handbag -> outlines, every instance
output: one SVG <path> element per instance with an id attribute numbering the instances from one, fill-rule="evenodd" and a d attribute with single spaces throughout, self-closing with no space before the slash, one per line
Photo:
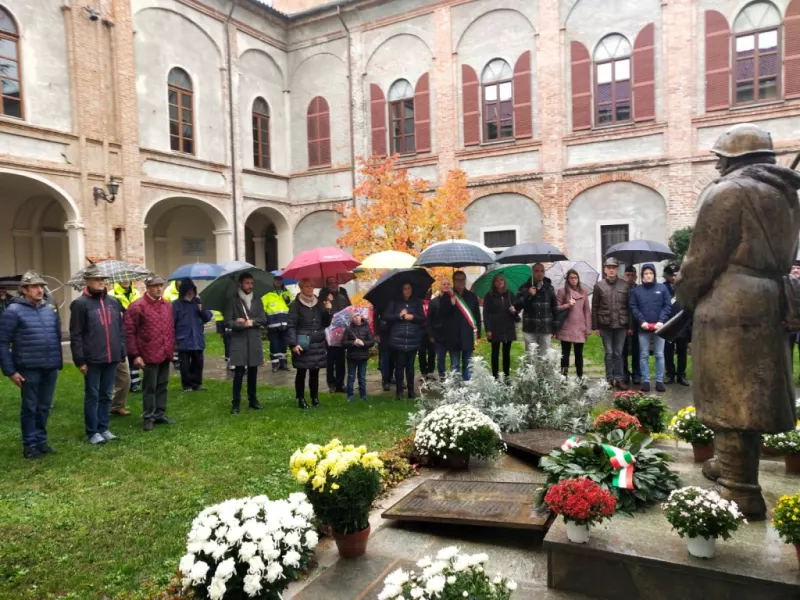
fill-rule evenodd
<path id="1" fill-rule="evenodd" d="M 572 307 L 570 307 L 565 310 L 561 311 L 557 311 L 555 316 L 553 320 L 553 327 L 554 333 L 558 332 L 562 328 L 568 317 L 570 311 Z M 565 290 L 565 298 L 569 298 L 569 292 Z"/>
<path id="2" fill-rule="evenodd" d="M 303 334 L 297 334 L 297 343 L 304 351 L 309 349 L 311 343 L 311 339 L 309 335 Z"/>

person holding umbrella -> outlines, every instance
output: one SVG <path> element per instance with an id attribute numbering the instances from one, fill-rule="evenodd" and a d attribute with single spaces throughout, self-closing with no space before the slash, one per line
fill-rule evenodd
<path id="1" fill-rule="evenodd" d="M 622 357 L 623 363 L 623 372 L 625 385 L 632 383 L 639 386 L 641 379 L 639 341 L 638 332 L 629 331 L 624 344 Z M 632 290 L 639 284 L 637 283 L 638 275 L 635 266 L 629 264 L 625 269 L 623 277 L 630 285 Z"/>
<path id="2" fill-rule="evenodd" d="M 476 339 L 480 339 L 482 326 L 480 308 L 477 296 L 466 288 L 467 273 L 457 270 L 453 275 L 454 290 L 445 291 L 449 286 L 450 282 L 440 284 L 440 288 L 445 295 L 440 302 L 438 318 L 440 319 L 446 347 L 450 355 L 451 366 L 454 371 L 461 371 L 462 379 L 468 382 L 471 378 L 471 361 L 474 351 Z"/>
<path id="3" fill-rule="evenodd" d="M 408 399 L 416 399 L 414 384 L 414 369 L 416 356 L 424 329 L 425 316 L 421 300 L 413 296 L 413 287 L 411 282 L 405 282 L 402 286 L 402 295 L 400 299 L 392 301 L 388 306 L 383 316 L 391 325 L 390 336 L 390 345 L 393 350 L 395 360 L 396 396 L 398 400 L 402 399 L 404 372 L 407 386 Z"/>
<path id="4" fill-rule="evenodd" d="M 654 343 L 654 350 L 656 361 L 656 390 L 663 393 L 666 389 L 663 381 L 664 375 L 664 348 L 665 340 L 655 333 L 671 317 L 672 311 L 671 295 L 665 285 L 655 282 L 656 274 L 654 264 L 647 263 L 642 268 L 642 284 L 633 289 L 630 293 L 630 311 L 639 328 L 640 362 L 642 377 L 641 391 L 650 392 L 649 355 L 651 339 Z"/>
<path id="5" fill-rule="evenodd" d="M 258 368 L 263 362 L 263 350 L 260 329 L 268 323 L 261 300 L 255 297 L 253 275 L 248 272 L 243 272 L 238 277 L 238 288 L 235 295 L 229 299 L 227 307 L 224 313 L 226 322 L 231 331 L 230 365 L 234 367 L 234 376 L 231 414 L 239 414 L 244 375 L 247 371 L 247 392 L 249 409 L 261 410 L 262 408 L 257 399 L 257 380 Z"/>
<path id="6" fill-rule="evenodd" d="M 498 274 L 493 277 L 490 291 L 485 295 L 483 303 L 483 318 L 487 341 L 491 341 L 491 366 L 493 375 L 496 380 L 499 376 L 499 357 L 501 346 L 503 353 L 503 371 L 506 379 L 510 377 L 511 349 L 512 342 L 516 340 L 516 324 L 520 319 L 514 304 L 514 296 L 508 288 L 503 274 Z"/>
<path id="7" fill-rule="evenodd" d="M 328 346 L 326 369 L 327 381 L 330 393 L 345 393 L 344 383 L 345 379 L 345 348 L 336 346 Z M 319 293 L 321 298 L 330 302 L 332 307 L 332 313 L 335 314 L 352 305 L 345 288 L 339 286 L 337 277 L 331 276 L 326 278 L 326 288 Z"/>
<path id="8" fill-rule="evenodd" d="M 180 298 L 172 303 L 176 346 L 179 354 L 180 370 L 183 392 L 206 391 L 202 386 L 205 342 L 204 325 L 212 319 L 211 311 L 204 310 L 197 294 L 197 287 L 189 280 L 185 280 L 179 287 Z"/>
<path id="9" fill-rule="evenodd" d="M 552 336 L 555 331 L 554 323 L 558 310 L 556 293 L 549 278 L 545 277 L 545 269 L 543 263 L 536 263 L 533 267 L 533 279 L 519 289 L 515 302 L 517 310 L 522 312 L 523 324 L 523 330 L 526 352 L 532 344 L 537 344 L 537 353 L 541 356 L 549 350 Z"/>
<path id="10" fill-rule="evenodd" d="M 319 407 L 319 370 L 327 366 L 327 347 L 324 329 L 330 325 L 332 318 L 332 303 L 327 295 L 323 301 L 314 295 L 314 281 L 308 277 L 300 280 L 300 292 L 289 307 L 287 335 L 287 342 L 292 351 L 292 361 L 296 372 L 295 385 L 296 397 L 299 409 L 307 409 L 308 405 L 305 400 L 305 380 L 308 373 L 309 389 L 312 406 Z"/>
<path id="11" fill-rule="evenodd" d="M 561 342 L 562 354 L 561 366 L 563 375 L 568 375 L 570 352 L 574 346 L 576 374 L 578 378 L 583 378 L 583 347 L 591 332 L 591 315 L 587 292 L 582 288 L 579 273 L 571 268 L 567 273 L 565 284 L 557 293 L 558 312 L 568 311 L 565 319 L 556 336 Z"/>

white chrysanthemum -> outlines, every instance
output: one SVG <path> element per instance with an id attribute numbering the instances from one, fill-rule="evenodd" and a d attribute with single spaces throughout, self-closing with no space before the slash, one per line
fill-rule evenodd
<path id="1" fill-rule="evenodd" d="M 418 561 L 417 564 L 418 567 L 423 568 L 429 567 L 432 563 L 431 559 L 428 555 Z"/>
<path id="2" fill-rule="evenodd" d="M 212 533 L 212 529 L 209 527 L 201 525 L 193 530 L 190 534 L 190 541 L 207 541 L 210 537 Z"/>
<path id="3" fill-rule="evenodd" d="M 299 534 L 295 531 L 291 531 L 285 535 L 283 540 L 285 544 L 291 548 L 298 548 L 301 544 L 301 539 Z"/>
<path id="4" fill-rule="evenodd" d="M 242 519 L 251 519 L 257 516 L 262 507 L 257 504 L 252 502 L 248 502 L 248 503 L 244 505 L 242 509 L 241 514 Z"/>
<path id="5" fill-rule="evenodd" d="M 210 600 L 221 600 L 226 592 L 226 582 L 222 580 L 215 577 L 213 578 L 209 587 L 208 592 Z"/>
<path id="6" fill-rule="evenodd" d="M 312 530 L 308 530 L 305 535 L 305 541 L 308 548 L 313 550 L 318 544 L 319 538 L 317 533 Z"/>
<path id="7" fill-rule="evenodd" d="M 393 599 L 397 596 L 402 594 L 402 588 L 395 585 L 387 584 L 378 596 L 378 600 L 389 600 Z"/>
<path id="8" fill-rule="evenodd" d="M 462 572 L 466 570 L 472 566 L 472 561 L 470 556 L 464 555 L 458 555 L 452 565 L 452 569 L 456 572 Z"/>
<path id="9" fill-rule="evenodd" d="M 279 562 L 272 562 L 268 567 L 265 576 L 266 580 L 270 583 L 274 583 L 277 579 L 283 577 L 283 569 Z"/>
<path id="10" fill-rule="evenodd" d="M 249 559 L 248 564 L 249 562 L 248 572 L 251 574 L 261 574 L 265 570 L 266 566 L 260 556 L 256 555 Z"/>
<path id="11" fill-rule="evenodd" d="M 387 576 L 385 580 L 385 584 L 400 587 L 409 581 L 409 573 L 401 569 L 398 569 Z"/>
<path id="12" fill-rule="evenodd" d="M 215 560 L 219 560 L 228 552 L 230 548 L 228 545 L 220 543 L 216 543 L 214 550 L 212 555 Z"/>
<path id="13" fill-rule="evenodd" d="M 190 573 L 195 562 L 195 554 L 189 553 L 182 557 L 179 563 L 179 569 L 182 574 L 187 575 Z"/>
<path id="14" fill-rule="evenodd" d="M 236 570 L 236 563 L 233 558 L 228 558 L 219 564 L 214 575 L 214 579 L 219 579 L 223 581 L 227 581 L 233 575 Z"/>
<path id="15" fill-rule="evenodd" d="M 262 587 L 260 576 L 253 574 L 249 574 L 245 576 L 243 590 L 249 597 L 253 597 L 261 591 L 263 586 Z"/>
<path id="16" fill-rule="evenodd" d="M 427 580 L 425 587 L 425 591 L 433 595 L 437 595 L 441 593 L 444 589 L 446 582 L 445 577 L 438 575 Z"/>
<path id="17" fill-rule="evenodd" d="M 195 562 L 189 574 L 189 578 L 196 584 L 200 584 L 204 582 L 210 567 L 206 562 L 201 560 L 196 562 Z"/>
<path id="18" fill-rule="evenodd" d="M 506 587 L 511 591 L 512 591 L 516 590 L 518 586 L 516 582 L 512 580 L 510 580 L 506 582 Z"/>
<path id="19" fill-rule="evenodd" d="M 416 600 L 421 598 L 425 595 L 425 591 L 421 588 L 416 587 L 418 588 L 413 588 L 410 592 L 411 598 Z"/>
<path id="20" fill-rule="evenodd" d="M 244 561 L 248 561 L 257 553 L 258 549 L 258 544 L 251 542 L 243 542 L 239 550 L 239 558 Z"/>
<path id="21" fill-rule="evenodd" d="M 284 556 L 282 561 L 285 566 L 290 566 L 295 568 L 299 568 L 300 564 L 301 557 L 300 553 L 295 550 L 288 550 Z"/>
<path id="22" fill-rule="evenodd" d="M 459 553 L 459 548 L 456 546 L 451 546 L 438 551 L 436 558 L 443 561 L 448 561 L 454 557 Z"/>

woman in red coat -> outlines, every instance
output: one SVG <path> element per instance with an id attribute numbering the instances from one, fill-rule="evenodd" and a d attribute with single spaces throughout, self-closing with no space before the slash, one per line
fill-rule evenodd
<path id="1" fill-rule="evenodd" d="M 563 376 L 568 374 L 570 351 L 574 345 L 576 373 L 579 378 L 583 377 L 583 346 L 591 332 L 591 314 L 587 292 L 581 286 L 579 274 L 574 269 L 570 269 L 567 273 L 565 285 L 557 291 L 558 312 L 568 311 L 567 317 L 555 336 L 561 341 L 562 353 L 561 367 Z"/>

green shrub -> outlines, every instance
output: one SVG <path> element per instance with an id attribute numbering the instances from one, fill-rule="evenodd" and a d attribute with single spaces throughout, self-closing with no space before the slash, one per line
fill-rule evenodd
<path id="1" fill-rule="evenodd" d="M 645 394 L 641 392 L 628 391 L 615 393 L 614 403 L 614 407 L 636 417 L 644 428 L 651 433 L 662 433 L 665 429 L 665 423 L 668 410 L 660 397 Z"/>

